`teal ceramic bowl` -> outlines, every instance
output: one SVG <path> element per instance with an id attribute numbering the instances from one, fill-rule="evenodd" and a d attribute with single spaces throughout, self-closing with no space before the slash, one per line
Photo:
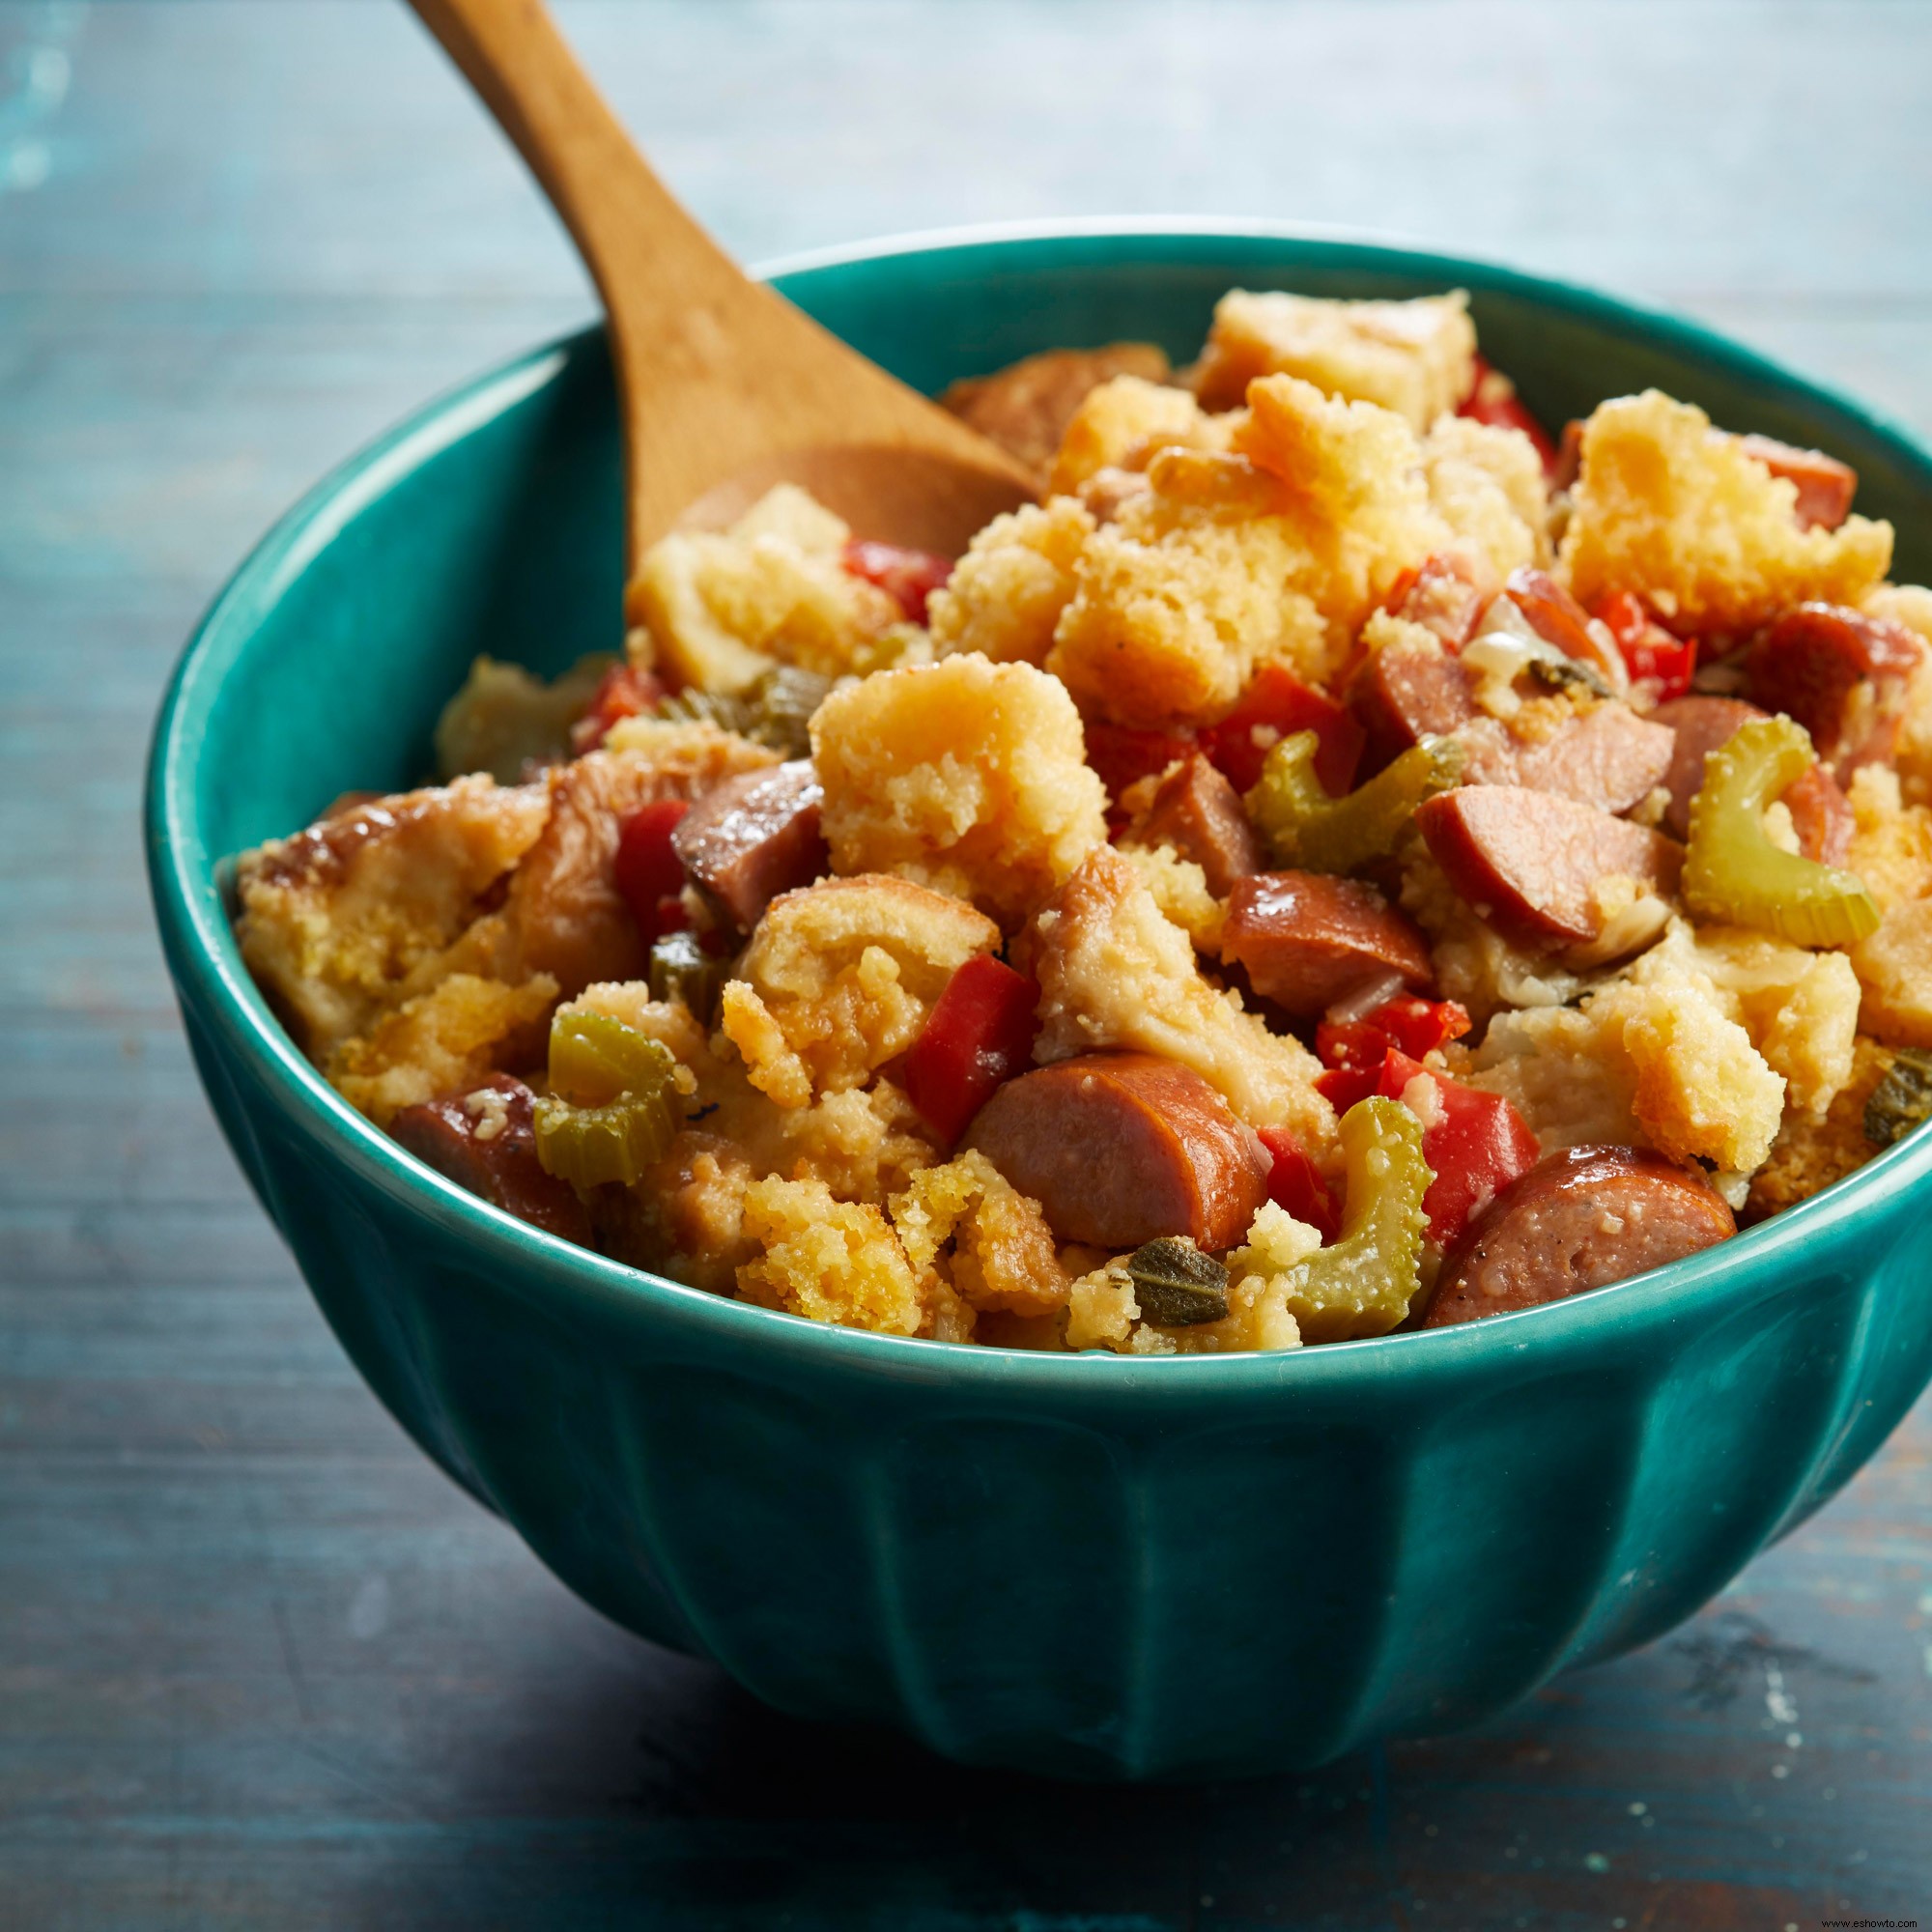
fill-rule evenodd
<path id="1" fill-rule="evenodd" d="M 1576 1664 L 1637 1646 L 1678 1622 L 1838 1488 L 1875 1450 L 1932 1375 L 1932 1135 L 1910 1139 L 1833 1190 L 1710 1253 L 1572 1302 L 1464 1326 L 1278 1355 L 1158 1360 L 1012 1353 L 852 1333 L 717 1298 L 582 1252 L 503 1215 L 424 1169 L 346 1107 L 292 1047 L 250 982 L 229 935 L 219 881 L 223 857 L 300 824 L 343 789 L 406 785 L 427 769 L 431 722 L 478 649 L 550 669 L 614 640 L 621 581 L 618 438 L 602 338 L 591 332 L 531 354 L 431 406 L 328 478 L 269 535 L 220 597 L 184 657 L 156 730 L 147 826 L 155 898 L 193 1052 L 227 1137 L 347 1350 L 404 1428 L 589 1604 L 644 1637 L 708 1658 L 781 1711 L 898 1726 L 952 1758 L 1089 1778 L 1195 1778 L 1312 1766 L 1375 1737 L 1467 1725 Z M 1861 507 L 1895 520 L 1904 577 L 1931 571 L 1932 460 L 1856 407 L 1697 328 L 1591 294 L 1467 261 L 1288 233 L 1093 228 L 896 242 L 787 267 L 778 285 L 824 323 L 924 390 L 1044 347 L 1140 336 L 1190 355 L 1230 284 L 1361 297 L 1470 288 L 1484 346 L 1550 423 L 1649 383 L 1702 403 L 1720 421 L 1828 448 L 1859 467 Z"/>

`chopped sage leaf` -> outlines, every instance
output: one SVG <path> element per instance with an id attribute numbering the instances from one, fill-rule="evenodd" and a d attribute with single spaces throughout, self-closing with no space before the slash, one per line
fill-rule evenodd
<path id="1" fill-rule="evenodd" d="M 1867 1101 L 1863 1121 L 1865 1139 L 1881 1147 L 1891 1145 L 1932 1117 L 1932 1053 L 1922 1049 L 1898 1048 L 1895 1058 Z"/>
<path id="2" fill-rule="evenodd" d="M 1200 1251 L 1191 1241 L 1163 1236 L 1144 1244 L 1129 1257 L 1125 1265 L 1143 1319 L 1158 1326 L 1187 1326 L 1225 1319 L 1229 1311 L 1227 1294 L 1228 1271 L 1216 1259 Z"/>

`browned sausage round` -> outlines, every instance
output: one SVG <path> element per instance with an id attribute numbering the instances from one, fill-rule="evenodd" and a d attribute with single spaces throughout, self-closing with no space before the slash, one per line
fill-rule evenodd
<path id="1" fill-rule="evenodd" d="M 1553 794 L 1516 786 L 1465 785 L 1427 800 L 1415 816 L 1432 854 L 1459 894 L 1505 939 L 1530 951 L 1548 951 L 1595 939 L 1603 927 L 1595 889 L 1606 875 L 1630 876 L 1665 892 L 1674 888 L 1682 861 L 1682 848 L 1661 835 Z"/>
<path id="2" fill-rule="evenodd" d="M 1222 956 L 1243 966 L 1256 991 L 1297 1017 L 1317 1016 L 1367 980 L 1398 973 L 1410 990 L 1428 990 L 1434 980 L 1427 944 L 1415 924 L 1370 885 L 1350 879 L 1295 871 L 1257 873 L 1235 883 L 1221 943 Z"/>
<path id="3" fill-rule="evenodd" d="M 1479 716 L 1471 695 L 1471 675 L 1449 651 L 1396 644 L 1375 651 L 1363 664 L 1350 686 L 1348 701 L 1367 733 L 1363 772 L 1371 774 L 1424 738 L 1451 733 Z"/>
<path id="4" fill-rule="evenodd" d="M 1794 513 L 1801 527 L 1833 530 L 1842 525 L 1850 510 L 1859 481 L 1855 469 L 1820 451 L 1801 448 L 1762 436 L 1747 433 L 1736 439 L 1740 447 L 1777 476 L 1791 481 L 1798 487 Z"/>
<path id="5" fill-rule="evenodd" d="M 1674 739 L 1667 728 L 1639 716 L 1622 702 L 1601 702 L 1540 744 L 1511 747 L 1506 759 L 1476 757 L 1465 766 L 1464 777 L 1472 781 L 1513 783 L 1565 797 L 1612 815 L 1629 810 L 1663 781 L 1671 764 Z"/>
<path id="6" fill-rule="evenodd" d="M 736 775 L 709 790 L 691 807 L 672 833 L 672 846 L 690 877 L 722 907 L 741 931 L 751 931 L 773 896 L 811 883 L 829 869 L 829 855 L 820 828 L 821 789 L 810 759 Z"/>
<path id="7" fill-rule="evenodd" d="M 1861 760 L 1888 749 L 1903 700 L 1905 682 L 1920 662 L 1925 647 L 1913 631 L 1896 621 L 1824 603 L 1804 603 L 1782 614 L 1754 639 L 1745 659 L 1751 699 L 1771 711 L 1787 713 L 1808 731 L 1821 760 L 1833 764 L 1843 778 Z M 1875 688 L 1875 706 L 1854 704 L 1855 694 L 1869 681 Z"/>
<path id="8" fill-rule="evenodd" d="M 1769 715 L 1744 700 L 1715 696 L 1690 696 L 1659 704 L 1651 717 L 1675 731 L 1674 751 L 1663 781 L 1672 795 L 1663 821 L 1675 837 L 1688 838 L 1690 801 L 1702 783 L 1706 758 L 1747 722 Z M 1828 865 L 1841 865 L 1846 855 L 1854 827 L 1854 815 L 1842 790 L 1822 765 L 1815 764 L 1783 794 L 1804 856 Z"/>
<path id="9" fill-rule="evenodd" d="M 1634 1276 L 1709 1247 L 1736 1233 L 1732 1211 L 1703 1179 L 1651 1151 L 1625 1147 L 1578 1147 L 1553 1154 L 1506 1188 L 1473 1223 L 1446 1259 L 1423 1326 L 1443 1326 L 1548 1302 Z"/>
<path id="10" fill-rule="evenodd" d="M 1029 1072 L 1002 1086 L 974 1120 L 963 1144 L 984 1153 L 1015 1188 L 1037 1201 L 1058 1237 L 1116 1250 L 1130 1249 L 1158 1236 L 1190 1236 L 1205 1252 L 1219 1252 L 1240 1242 L 1264 1197 L 1271 1162 L 1255 1132 L 1236 1121 L 1218 1093 L 1191 1069 L 1151 1055 L 1102 1053 L 1082 1056 Z"/>
<path id="11" fill-rule="evenodd" d="M 1588 613 L 1564 587 L 1547 573 L 1532 566 L 1520 566 L 1509 574 L 1504 590 L 1536 634 L 1571 659 L 1590 666 L 1614 690 L 1621 689 L 1626 672 L 1614 642 L 1601 627 L 1593 630 Z"/>
<path id="12" fill-rule="evenodd" d="M 542 1229 L 584 1246 L 593 1244 L 588 1213 L 572 1187 L 544 1170 L 538 1159 L 532 1122 L 534 1094 L 523 1081 L 497 1073 L 465 1094 L 403 1109 L 395 1115 L 388 1129 L 393 1139 L 440 1174 L 496 1206 Z"/>
<path id="13" fill-rule="evenodd" d="M 1260 840 L 1231 781 L 1198 752 L 1183 759 L 1159 782 L 1143 816 L 1136 821 L 1128 836 L 1130 842 L 1145 846 L 1172 845 L 1180 857 L 1201 865 L 1209 890 L 1217 897 L 1225 896 L 1236 880 L 1260 871 L 1265 862 Z"/>

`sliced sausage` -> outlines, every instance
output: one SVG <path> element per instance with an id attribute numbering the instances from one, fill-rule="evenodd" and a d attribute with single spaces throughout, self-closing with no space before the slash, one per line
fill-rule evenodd
<path id="1" fill-rule="evenodd" d="M 1503 938 L 1529 951 L 1548 951 L 1595 939 L 1602 929 L 1595 889 L 1608 875 L 1630 876 L 1666 893 L 1675 887 L 1683 849 L 1660 834 L 1556 795 L 1517 786 L 1477 784 L 1438 794 L 1417 810 L 1416 822 L 1451 885 Z"/>
<path id="2" fill-rule="evenodd" d="M 1171 370 L 1166 353 L 1152 343 L 1122 342 L 1092 350 L 1056 350 L 1039 353 L 984 377 L 954 382 L 940 398 L 941 406 L 1003 447 L 1045 480 L 1067 427 L 1083 399 L 1096 386 L 1123 373 L 1155 384 L 1167 382 Z"/>
<path id="3" fill-rule="evenodd" d="M 524 1082 L 499 1073 L 467 1093 L 402 1109 L 392 1120 L 388 1132 L 405 1149 L 459 1185 L 529 1223 L 581 1245 L 592 1245 L 591 1224 L 584 1206 L 567 1182 L 543 1170 L 537 1155 L 533 1124 L 534 1095 Z"/>
<path id="4" fill-rule="evenodd" d="M 1236 880 L 1260 871 L 1266 862 L 1260 839 L 1247 817 L 1234 784 L 1200 753 L 1192 753 L 1160 781 L 1140 820 L 1131 828 L 1131 842 L 1149 846 L 1171 844 L 1181 858 L 1200 864 L 1209 890 L 1216 897 L 1225 896 Z"/>
<path id="5" fill-rule="evenodd" d="M 1467 566 L 1456 554 L 1432 554 L 1418 567 L 1400 578 L 1383 602 L 1393 615 L 1430 630 L 1452 650 L 1459 650 L 1473 635 L 1487 602 L 1473 582 Z"/>
<path id="6" fill-rule="evenodd" d="M 1399 642 L 1376 651 L 1363 663 L 1349 690 L 1349 702 L 1368 736 L 1365 771 L 1378 770 L 1424 738 L 1451 733 L 1480 716 L 1471 694 L 1471 673 L 1447 650 Z"/>
<path id="7" fill-rule="evenodd" d="M 1914 632 L 1894 620 L 1830 604 L 1804 603 L 1780 616 L 1755 638 L 1745 658 L 1750 698 L 1768 710 L 1786 713 L 1808 731 L 1821 759 L 1833 765 L 1841 780 L 1861 763 L 1887 753 L 1896 730 L 1907 680 L 1919 664 L 1924 646 Z"/>
<path id="8" fill-rule="evenodd" d="M 1708 754 L 1729 741 L 1745 723 L 1768 715 L 1743 699 L 1693 696 L 1667 701 L 1655 709 L 1651 719 L 1674 731 L 1673 756 L 1663 781 L 1672 796 L 1663 820 L 1672 835 L 1688 838 L 1690 801 L 1701 786 Z M 1821 764 L 1815 764 L 1783 794 L 1804 856 L 1830 865 L 1843 864 L 1854 828 L 1854 815 L 1842 789 Z"/>
<path id="9" fill-rule="evenodd" d="M 741 931 L 752 931 L 772 897 L 812 882 L 830 869 L 829 853 L 819 826 L 822 792 L 810 760 L 803 759 L 730 778 L 699 797 L 671 834 L 671 846 L 690 877 L 723 908 Z"/>
<path id="10" fill-rule="evenodd" d="M 1544 1303 L 1622 1280 L 1707 1248 L 1736 1233 L 1732 1211 L 1703 1178 L 1648 1151 L 1623 1147 L 1577 1147 L 1549 1156 L 1500 1193 L 1447 1256 L 1423 1325 L 1436 1328 Z"/>
<path id="11" fill-rule="evenodd" d="M 1774 475 L 1792 481 L 1798 487 L 1794 513 L 1801 527 L 1833 530 L 1842 525 L 1850 511 L 1858 482 L 1857 472 L 1850 467 L 1820 451 L 1802 448 L 1752 433 L 1736 439 L 1743 451 L 1769 469 Z"/>
<path id="12" fill-rule="evenodd" d="M 1358 880 L 1296 871 L 1272 871 L 1236 881 L 1221 942 L 1222 957 L 1241 964 L 1256 991 L 1296 1017 L 1316 1017 L 1365 981 L 1399 974 L 1407 989 L 1426 991 L 1433 985 L 1433 967 L 1425 939 L 1415 924 L 1373 887 Z"/>
<path id="13" fill-rule="evenodd" d="M 977 1115 L 963 1144 L 984 1153 L 1015 1188 L 1037 1201 L 1058 1237 L 1119 1251 L 1160 1236 L 1189 1236 L 1204 1252 L 1220 1252 L 1239 1242 L 1265 1195 L 1271 1161 L 1256 1133 L 1236 1120 L 1220 1094 L 1193 1070 L 1152 1055 L 1109 1052 L 1081 1056 L 1034 1070 L 1005 1084 Z"/>
<path id="14" fill-rule="evenodd" d="M 1601 702 L 1539 744 L 1524 746 L 1502 731 L 1490 743 L 1477 745 L 1474 725 L 1462 733 L 1472 749 L 1463 775 L 1469 781 L 1512 783 L 1560 796 L 1616 815 L 1632 809 L 1666 779 L 1675 744 L 1671 730 L 1640 716 L 1619 701 Z"/>
<path id="15" fill-rule="evenodd" d="M 1624 690 L 1628 675 L 1614 642 L 1603 626 L 1595 625 L 1580 604 L 1548 573 L 1531 566 L 1519 566 L 1506 580 L 1505 592 L 1539 637 L 1571 659 L 1591 666 L 1614 692 Z"/>

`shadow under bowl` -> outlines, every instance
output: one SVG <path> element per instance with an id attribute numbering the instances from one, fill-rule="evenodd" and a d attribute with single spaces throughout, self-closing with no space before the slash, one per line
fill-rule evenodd
<path id="1" fill-rule="evenodd" d="M 1698 1258 L 1570 1302 L 1471 1325 L 1282 1354 L 1161 1360 L 1022 1354 L 846 1332 L 711 1296 L 565 1245 L 500 1213 L 425 1169 L 344 1105 L 291 1045 L 240 963 L 219 890 L 222 857 L 301 824 L 344 789 L 405 786 L 428 769 L 430 726 L 478 650 L 554 672 L 584 650 L 616 646 L 621 586 L 620 455 L 607 355 L 595 330 L 530 354 L 430 406 L 335 472 L 270 532 L 216 602 L 185 655 L 156 730 L 147 843 L 160 928 L 194 1056 L 227 1137 L 341 1341 L 382 1401 L 448 1474 L 509 1520 L 559 1578 L 622 1626 L 715 1662 L 784 1712 L 900 1727 L 955 1759 L 1089 1778 L 1210 1778 L 1312 1766 L 1376 1737 L 1475 1722 L 1574 1664 L 1639 1645 L 1692 1612 L 1869 1458 L 1932 1375 L 1932 1136 L 1917 1135 L 1815 1200 Z M 1704 405 L 1719 422 L 1830 449 L 1861 470 L 1861 507 L 1898 525 L 1901 577 L 1928 574 L 1932 461 L 1897 430 L 1709 332 L 1594 294 L 1469 261 L 1281 231 L 1095 226 L 911 240 L 787 267 L 777 285 L 863 351 L 924 390 L 1042 348 L 1137 336 L 1190 355 L 1230 285 L 1368 297 L 1469 288 L 1484 347 L 1549 423 L 1650 384 Z"/>

